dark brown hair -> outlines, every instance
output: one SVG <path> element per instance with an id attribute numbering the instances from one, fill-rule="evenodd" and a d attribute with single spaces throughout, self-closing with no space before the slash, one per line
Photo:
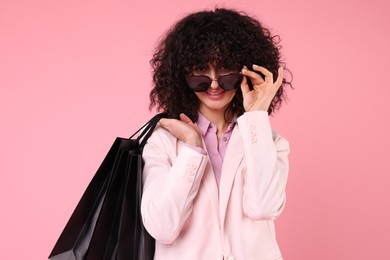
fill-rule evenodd
<path id="1" fill-rule="evenodd" d="M 262 66 L 271 71 L 276 79 L 278 68 L 282 65 L 286 72 L 285 64 L 281 61 L 280 48 L 280 36 L 272 35 L 268 29 L 262 26 L 260 22 L 242 12 L 226 9 L 216 9 L 212 11 L 204 11 L 193 13 L 179 20 L 166 34 L 158 44 L 151 62 L 154 86 L 150 94 L 150 108 L 157 106 L 158 110 L 166 113 L 173 118 L 178 118 L 180 113 L 184 113 L 196 122 L 198 115 L 199 101 L 194 92 L 186 85 L 185 76 L 191 73 L 192 68 L 206 66 L 209 62 L 228 69 L 241 69 L 244 65 L 251 69 L 253 64 Z M 284 99 L 284 89 L 292 83 L 284 78 L 282 85 L 277 92 L 268 110 L 268 114 L 271 114 L 280 107 L 281 103 Z M 234 115 L 239 116 L 244 113 L 242 93 L 239 88 L 228 109 Z"/>

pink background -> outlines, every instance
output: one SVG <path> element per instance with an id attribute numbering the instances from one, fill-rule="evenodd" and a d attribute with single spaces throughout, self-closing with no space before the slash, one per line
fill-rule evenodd
<path id="1" fill-rule="evenodd" d="M 0 206 L 0 232 L 1 242 L 0 259 L 46 259 L 86 187 L 116 136 L 128 136 L 150 117 L 148 109 L 148 95 L 151 85 L 149 61 L 156 41 L 173 22 L 188 12 L 214 6 L 219 2 L 210 0 L 184 1 L 175 0 L 159 1 L 98 1 L 0 0 Z M 242 8 L 262 21 L 282 37 L 283 51 L 288 67 L 293 71 L 295 90 L 288 92 L 289 101 L 272 120 L 274 128 L 289 140 L 292 148 L 287 207 L 277 222 L 278 239 L 286 260 L 375 259 L 390 259 L 390 171 L 388 166 L 390 141 L 388 72 L 390 59 L 389 4 L 386 0 L 272 1 L 225 1 L 219 6 Z"/>

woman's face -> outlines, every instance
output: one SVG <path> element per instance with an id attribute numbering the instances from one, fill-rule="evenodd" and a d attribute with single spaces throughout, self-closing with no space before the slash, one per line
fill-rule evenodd
<path id="1" fill-rule="evenodd" d="M 235 90 L 225 91 L 219 86 L 217 81 L 218 77 L 224 75 L 232 73 L 237 73 L 237 70 L 228 70 L 221 68 L 217 68 L 212 64 L 209 63 L 207 67 L 201 68 L 195 68 L 192 73 L 195 75 L 202 75 L 210 77 L 212 81 L 211 85 L 206 92 L 195 92 L 200 102 L 200 107 L 199 109 L 202 114 L 207 117 L 211 113 L 219 113 L 223 116 L 227 107 L 228 107 L 234 96 L 236 92 Z"/>

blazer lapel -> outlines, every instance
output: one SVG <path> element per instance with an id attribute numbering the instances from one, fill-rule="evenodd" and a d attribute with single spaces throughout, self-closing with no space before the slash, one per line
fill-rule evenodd
<path id="1" fill-rule="evenodd" d="M 223 228 L 226 212 L 227 206 L 231 192 L 234 179 L 237 172 L 238 167 L 241 162 L 243 158 L 242 141 L 241 137 L 239 132 L 237 124 L 235 128 L 234 128 L 228 144 L 223 163 L 222 167 L 220 183 L 219 191 L 220 197 L 219 205 L 219 209 L 221 220 L 221 224 Z"/>

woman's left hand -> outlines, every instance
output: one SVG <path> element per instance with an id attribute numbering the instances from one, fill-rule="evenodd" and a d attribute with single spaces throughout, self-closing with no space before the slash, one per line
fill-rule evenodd
<path id="1" fill-rule="evenodd" d="M 266 77 L 263 79 L 261 75 L 253 71 L 243 68 L 241 72 L 244 76 L 241 84 L 241 88 L 243 95 L 243 103 L 245 111 L 249 112 L 250 111 L 262 110 L 267 111 L 277 91 L 282 84 L 283 78 L 283 70 L 281 66 L 278 70 L 278 78 L 274 83 L 273 79 L 273 75 L 270 71 L 263 67 L 255 65 L 253 65 L 253 69 L 262 73 Z M 253 90 L 249 90 L 248 79 L 249 78 L 253 86 Z"/>

